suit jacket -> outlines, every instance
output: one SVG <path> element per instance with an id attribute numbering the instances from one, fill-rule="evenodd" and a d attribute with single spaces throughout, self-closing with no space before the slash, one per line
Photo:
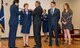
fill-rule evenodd
<path id="1" fill-rule="evenodd" d="M 33 12 L 33 23 L 36 24 L 40 24 L 41 20 L 42 12 L 43 10 L 41 6 L 37 7 L 36 7 Z"/>
<path id="2" fill-rule="evenodd" d="M 30 11 L 28 9 L 28 14 L 26 14 L 26 11 L 22 12 L 21 13 L 20 19 L 21 23 L 21 25 L 31 25 L 32 19 L 31 15 L 32 17 L 32 15 Z"/>
<path id="3" fill-rule="evenodd" d="M 44 21 L 48 21 L 48 14 L 44 14 L 46 15 L 42 15 L 41 19 L 42 23 Z"/>
<path id="4" fill-rule="evenodd" d="M 60 10 L 56 8 L 55 9 L 53 14 L 51 14 L 51 9 L 48 10 L 48 19 L 49 25 L 54 25 L 58 24 L 60 17 Z"/>
<path id="5" fill-rule="evenodd" d="M 18 15 L 19 17 L 19 11 L 17 6 L 13 4 L 12 6 L 11 4 L 10 11 L 10 16 L 9 25 L 18 25 L 18 19 L 19 21 Z"/>

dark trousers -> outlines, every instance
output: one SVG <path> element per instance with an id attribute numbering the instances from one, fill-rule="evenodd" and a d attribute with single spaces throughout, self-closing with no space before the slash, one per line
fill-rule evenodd
<path id="1" fill-rule="evenodd" d="M 17 27 L 19 25 L 9 25 L 10 28 L 9 33 L 9 38 L 8 42 L 9 48 L 15 48 L 15 41 L 16 37 Z"/>
<path id="2" fill-rule="evenodd" d="M 34 36 L 35 42 L 38 47 L 41 47 L 41 24 L 34 24 L 33 22 L 33 26 Z"/>
<path id="3" fill-rule="evenodd" d="M 55 36 L 56 41 L 55 39 L 56 43 L 57 45 L 59 43 L 58 38 L 58 28 L 59 30 L 58 24 L 54 24 L 56 25 L 49 25 L 49 43 L 52 44 L 52 43 L 53 31 L 54 29 Z"/>

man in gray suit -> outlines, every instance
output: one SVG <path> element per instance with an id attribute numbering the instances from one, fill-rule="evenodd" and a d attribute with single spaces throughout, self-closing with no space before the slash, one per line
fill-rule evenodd
<path id="1" fill-rule="evenodd" d="M 36 1 L 35 6 L 36 7 L 33 12 L 33 27 L 34 35 L 35 43 L 36 43 L 35 47 L 32 48 L 41 48 L 42 44 L 41 46 L 41 33 L 40 35 L 41 29 L 41 22 L 42 10 L 43 10 L 41 6 L 39 1 Z"/>

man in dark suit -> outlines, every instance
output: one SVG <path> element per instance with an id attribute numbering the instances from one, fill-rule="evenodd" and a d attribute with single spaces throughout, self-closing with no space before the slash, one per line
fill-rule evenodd
<path id="1" fill-rule="evenodd" d="M 36 1 L 35 6 L 36 7 L 33 12 L 33 27 L 34 35 L 35 43 L 36 43 L 35 47 L 32 48 L 41 48 L 42 44 L 41 46 L 41 33 L 40 35 L 41 31 L 40 33 L 41 29 L 41 22 L 42 10 L 43 10 L 41 6 L 39 1 Z"/>
<path id="2" fill-rule="evenodd" d="M 48 16 L 49 28 L 49 46 L 52 46 L 52 41 L 53 29 L 55 34 L 55 38 L 56 40 L 55 41 L 57 46 L 59 46 L 58 35 L 58 24 L 60 17 L 60 10 L 55 7 L 56 5 L 56 3 L 54 2 L 52 2 L 50 3 L 51 7 L 48 11 Z"/>
<path id="3" fill-rule="evenodd" d="M 19 12 L 18 8 L 19 0 L 14 0 L 13 3 L 10 8 L 10 15 L 9 26 L 10 30 L 9 31 L 9 40 L 8 44 L 9 48 L 16 48 L 18 47 L 15 47 L 15 43 L 16 35 L 18 25 L 18 21 L 19 17 L 18 19 Z"/>

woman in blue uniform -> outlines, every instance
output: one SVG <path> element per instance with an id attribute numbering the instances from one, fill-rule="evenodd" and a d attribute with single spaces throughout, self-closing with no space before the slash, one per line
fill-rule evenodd
<path id="1" fill-rule="evenodd" d="M 43 10 L 42 19 L 42 27 L 45 38 L 44 42 L 47 42 L 48 36 L 47 37 L 48 27 L 48 22 L 47 18 L 48 14 L 46 13 L 46 9 Z"/>
<path id="2" fill-rule="evenodd" d="M 22 23 L 21 21 L 22 27 L 21 33 L 23 33 L 23 37 L 24 47 L 29 47 L 28 44 L 28 39 L 30 31 L 31 23 L 32 19 L 31 21 L 31 16 L 32 16 L 30 11 L 28 9 L 28 5 L 29 7 L 28 3 L 25 3 L 24 6 L 24 10 L 21 14 L 21 19 Z"/>

